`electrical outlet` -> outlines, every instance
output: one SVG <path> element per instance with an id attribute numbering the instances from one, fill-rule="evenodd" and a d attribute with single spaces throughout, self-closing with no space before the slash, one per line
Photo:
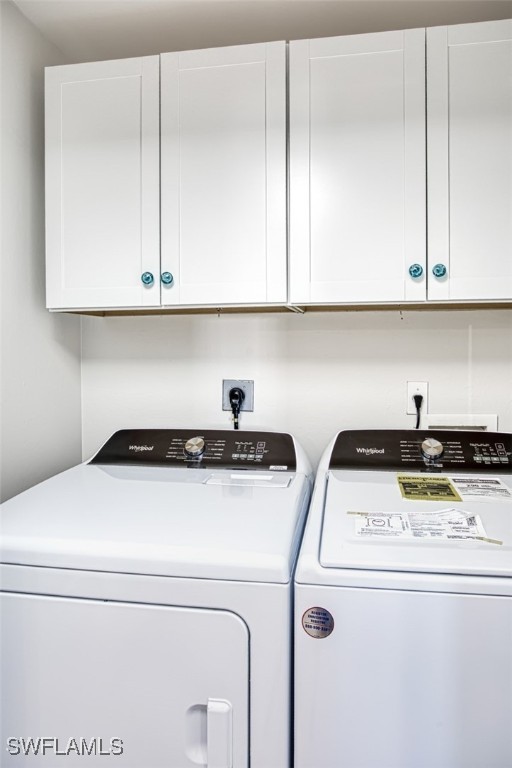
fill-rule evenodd
<path id="1" fill-rule="evenodd" d="M 418 394 L 423 396 L 422 406 L 421 407 L 422 413 L 428 413 L 428 382 L 408 381 L 407 384 L 407 396 L 406 413 L 412 415 L 416 415 L 416 408 L 413 397 L 414 395 Z"/>
<path id="2" fill-rule="evenodd" d="M 241 407 L 241 411 L 254 411 L 254 380 L 223 380 L 222 387 L 222 411 L 231 411 L 231 406 L 229 400 L 229 392 L 234 386 L 239 388 L 244 392 L 245 397 Z"/>

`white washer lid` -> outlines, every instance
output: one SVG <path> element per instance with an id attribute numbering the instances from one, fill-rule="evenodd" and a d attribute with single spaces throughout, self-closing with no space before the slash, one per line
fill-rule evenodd
<path id="1" fill-rule="evenodd" d="M 412 501 L 402 497 L 395 472 L 374 472 L 335 470 L 328 473 L 320 551 L 320 565 L 326 568 L 342 568 L 450 574 L 512 576 L 512 502 L 499 500 L 425 501 Z M 450 508 L 465 511 L 480 518 L 488 538 L 503 543 L 499 544 L 475 540 L 436 540 L 420 538 L 372 536 L 367 538 L 356 533 L 357 521 L 362 519 L 360 513 L 395 513 L 412 515 Z M 510 487 L 510 475 L 497 476 L 504 484 Z M 449 475 L 455 479 L 464 475 Z"/>
<path id="2" fill-rule="evenodd" d="M 0 562 L 13 564 L 154 575 L 286 583 L 290 580 L 309 496 L 309 482 L 302 473 L 268 471 L 251 474 L 244 471 L 151 467 L 108 466 L 83 464 L 46 481 L 3 504 L 0 510 Z"/>

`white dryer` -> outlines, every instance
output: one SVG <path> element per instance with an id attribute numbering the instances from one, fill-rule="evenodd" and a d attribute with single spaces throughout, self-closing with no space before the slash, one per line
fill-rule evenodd
<path id="1" fill-rule="evenodd" d="M 375 431 L 341 431 L 326 450 L 320 465 L 295 577 L 295 768 L 511 768 L 512 756 L 512 435 L 503 433 L 469 432 Z"/>
<path id="2" fill-rule="evenodd" d="M 116 433 L 90 462 L 74 467 L 5 503 L 1 510 L 1 564 L 2 768 L 30 765 L 105 765 L 109 754 L 119 768 L 245 768 L 283 768 L 290 765 L 292 576 L 310 496 L 310 465 L 291 435 L 270 432 L 159 430 L 127 430 Z"/>

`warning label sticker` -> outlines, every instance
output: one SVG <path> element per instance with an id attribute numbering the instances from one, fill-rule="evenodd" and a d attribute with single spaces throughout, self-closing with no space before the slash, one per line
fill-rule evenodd
<path id="1" fill-rule="evenodd" d="M 356 515 L 355 524 L 355 531 L 357 536 L 366 537 L 386 537 L 390 538 L 411 537 L 411 528 L 408 513 L 352 512 L 348 512 L 348 514 Z"/>
<path id="2" fill-rule="evenodd" d="M 481 477 L 469 476 L 452 478 L 452 482 L 464 501 L 468 500 L 479 501 L 497 500 L 498 501 L 512 501 L 512 492 L 498 477 Z"/>
<path id="3" fill-rule="evenodd" d="M 307 609 L 302 618 L 302 626 L 307 634 L 316 639 L 328 637 L 332 632 L 334 628 L 334 619 L 332 615 L 327 609 L 317 606 Z"/>
<path id="4" fill-rule="evenodd" d="M 397 475 L 397 481 L 403 498 L 415 500 L 459 502 L 463 500 L 454 486 L 452 481 L 448 477 L 444 477 Z"/>
<path id="5" fill-rule="evenodd" d="M 414 513 L 400 512 L 347 512 L 355 517 L 355 533 L 357 537 L 368 538 L 382 537 L 404 539 L 411 539 L 415 538 L 445 540 L 474 540 L 497 544 L 502 544 L 502 542 L 488 537 L 479 516 L 458 508 L 448 508 L 443 510 L 418 512 Z"/>

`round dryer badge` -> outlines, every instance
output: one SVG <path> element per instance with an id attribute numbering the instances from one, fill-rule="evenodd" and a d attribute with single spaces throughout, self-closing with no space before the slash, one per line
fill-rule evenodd
<path id="1" fill-rule="evenodd" d="M 331 634 L 334 628 L 334 619 L 331 613 L 327 610 L 321 607 L 311 607 L 302 615 L 302 625 L 306 633 L 315 639 L 319 639 L 327 637 Z"/>

